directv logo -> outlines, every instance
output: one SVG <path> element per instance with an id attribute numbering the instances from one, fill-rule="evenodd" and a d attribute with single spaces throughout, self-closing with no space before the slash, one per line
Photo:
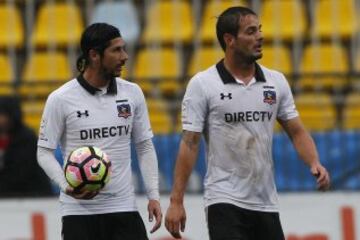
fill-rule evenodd
<path id="1" fill-rule="evenodd" d="M 116 126 L 97 128 L 81 130 L 80 131 L 80 138 L 81 140 L 94 139 L 100 139 L 105 138 L 118 136 L 127 135 L 129 134 L 130 126 L 131 125 L 122 125 L 120 126 Z"/>
<path id="2" fill-rule="evenodd" d="M 224 118 L 225 118 L 225 122 L 229 123 L 232 122 L 256 122 L 261 121 L 263 122 L 267 120 L 268 121 L 270 121 L 272 117 L 273 113 L 272 112 L 262 111 L 247 111 L 245 112 L 239 112 L 229 113 L 225 113 Z"/>

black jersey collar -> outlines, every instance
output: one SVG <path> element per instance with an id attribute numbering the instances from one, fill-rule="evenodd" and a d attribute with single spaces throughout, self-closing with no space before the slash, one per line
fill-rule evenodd
<path id="1" fill-rule="evenodd" d="M 224 64 L 224 59 L 221 59 L 216 65 L 217 70 L 224 84 L 232 83 L 236 83 L 236 81 L 235 79 L 225 67 Z M 255 78 L 257 82 L 266 82 L 266 80 L 263 72 L 260 66 L 260 65 L 255 62 Z"/>
<path id="2" fill-rule="evenodd" d="M 101 91 L 101 90 L 97 88 L 90 85 L 84 78 L 82 74 L 77 77 L 77 80 L 81 86 L 91 94 L 94 95 L 97 91 Z M 116 81 L 114 77 L 110 82 L 108 87 L 107 89 L 107 93 L 105 94 L 116 94 L 117 92 Z"/>

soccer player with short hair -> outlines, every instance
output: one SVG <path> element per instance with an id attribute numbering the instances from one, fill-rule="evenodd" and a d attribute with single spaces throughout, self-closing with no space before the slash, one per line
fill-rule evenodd
<path id="1" fill-rule="evenodd" d="M 291 139 L 297 151 L 317 180 L 318 189 L 325 190 L 329 188 L 330 180 L 327 170 L 321 165 L 313 139 L 304 127 L 298 115 L 290 88 L 283 74 L 260 65 L 255 61 L 262 57 L 262 49 L 263 38 L 258 17 L 251 9 L 243 7 L 231 7 L 224 11 L 217 20 L 216 29 L 218 40 L 225 53 L 225 57 L 216 64 L 205 70 L 196 74 L 189 82 L 182 104 L 182 114 L 183 134 L 175 168 L 174 183 L 165 220 L 166 229 L 176 238 L 181 238 L 180 232 L 185 230 L 186 216 L 183 201 L 186 184 L 197 157 L 201 135 L 203 132 L 207 147 L 207 171 L 204 183 L 205 187 L 204 196 L 210 240 L 282 240 L 284 236 L 279 217 L 278 200 L 274 178 L 272 154 L 272 141 L 274 124 L 277 119 Z"/>
<path id="2" fill-rule="evenodd" d="M 138 85 L 124 80 L 120 78 L 121 70 L 128 58 L 125 48 L 125 43 L 118 29 L 111 25 L 103 23 L 96 23 L 87 27 L 81 36 L 81 49 L 82 53 L 76 65 L 81 73 L 77 78 L 71 80 L 50 94 L 46 102 L 41 122 L 38 144 L 38 161 L 49 177 L 57 183 L 61 189 L 60 197 L 62 221 L 62 235 L 64 240 L 88 240 L 95 239 L 118 240 L 143 240 L 148 239 L 145 226 L 136 206 L 134 189 L 132 181 L 130 143 L 134 141 L 149 201 L 148 208 L 150 222 L 155 218 L 155 223 L 150 233 L 154 232 L 161 226 L 162 214 L 159 199 L 157 158 L 152 141 L 153 135 L 150 124 L 145 99 L 142 91 Z M 54 157 L 54 151 L 59 143 L 65 160 L 72 151 L 83 146 L 94 146 L 103 150 L 109 157 L 112 163 L 112 175 L 109 183 L 99 192 L 76 191 L 67 183 L 62 169 Z"/>

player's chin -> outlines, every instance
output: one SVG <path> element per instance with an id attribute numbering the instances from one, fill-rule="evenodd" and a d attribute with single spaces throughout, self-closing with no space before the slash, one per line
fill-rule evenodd
<path id="1" fill-rule="evenodd" d="M 260 60 L 262 56 L 261 52 L 260 54 L 255 54 L 255 53 L 250 56 L 249 57 L 249 58 L 247 59 L 248 63 L 254 64 L 252 63 L 256 62 L 259 58 Z"/>
<path id="2" fill-rule="evenodd" d="M 120 77 L 121 75 L 121 70 L 118 70 L 114 71 L 112 75 L 114 76 L 112 77 Z"/>
<path id="3" fill-rule="evenodd" d="M 264 54 L 260 51 L 258 51 L 254 53 L 253 56 L 255 60 L 261 59 L 263 55 Z"/>

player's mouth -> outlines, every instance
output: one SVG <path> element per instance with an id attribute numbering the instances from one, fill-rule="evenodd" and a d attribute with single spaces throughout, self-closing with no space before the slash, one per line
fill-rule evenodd
<path id="1" fill-rule="evenodd" d="M 262 44 L 259 44 L 255 45 L 255 51 L 259 53 L 262 53 Z"/>
<path id="2" fill-rule="evenodd" d="M 118 65 L 116 67 L 116 71 L 121 72 L 122 70 L 123 64 Z"/>

